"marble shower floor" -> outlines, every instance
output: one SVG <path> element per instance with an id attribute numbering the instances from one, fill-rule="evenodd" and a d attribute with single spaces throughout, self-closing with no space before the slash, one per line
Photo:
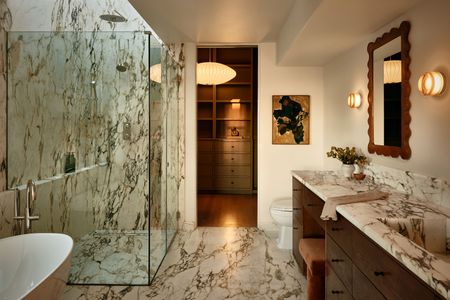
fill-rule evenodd
<path id="1" fill-rule="evenodd" d="M 275 240 L 273 236 L 255 228 L 207 228 L 203 227 L 190 232 L 179 232 L 174 241 L 166 257 L 151 286 L 67 286 L 62 300 L 79 300 L 122 299 L 126 300 L 149 299 L 190 299 L 194 300 L 211 299 L 305 299 L 306 281 L 299 271 L 290 251 L 277 249 Z"/>
<path id="2" fill-rule="evenodd" d="M 72 256 L 72 263 L 69 276 L 69 283 L 74 284 L 117 284 L 144 285 L 148 284 L 149 277 L 148 270 L 148 248 L 149 240 L 148 231 L 116 231 L 96 230 L 82 237 L 75 243 Z M 161 239 L 161 230 L 151 230 L 151 247 L 150 274 L 154 274 L 159 264 L 160 259 L 163 255 L 165 244 Z"/>

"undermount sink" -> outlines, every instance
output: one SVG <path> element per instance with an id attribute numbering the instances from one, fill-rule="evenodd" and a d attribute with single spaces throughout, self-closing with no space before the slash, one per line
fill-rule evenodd
<path id="1" fill-rule="evenodd" d="M 4 300 L 29 299 L 58 299 L 63 293 L 66 283 L 70 266 L 70 261 L 73 244 L 72 238 L 65 234 L 49 233 L 34 233 L 21 235 L 0 239 L 0 299 Z"/>
<path id="2" fill-rule="evenodd" d="M 387 218 L 379 218 L 377 219 L 390 228 L 396 231 L 410 240 L 419 246 L 433 253 L 446 254 L 447 250 L 447 218 L 443 217 L 437 217 L 421 218 L 417 217 L 399 218 L 393 218 L 389 217 Z"/>

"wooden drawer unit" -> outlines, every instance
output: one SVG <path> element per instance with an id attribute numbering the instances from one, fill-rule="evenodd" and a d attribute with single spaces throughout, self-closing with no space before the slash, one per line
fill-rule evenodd
<path id="1" fill-rule="evenodd" d="M 214 185 L 213 184 L 213 177 L 211 176 L 198 176 L 197 181 L 197 185 L 199 190 L 213 190 Z"/>
<path id="2" fill-rule="evenodd" d="M 199 151 L 197 161 L 198 159 L 198 165 L 206 164 L 210 165 L 213 164 L 214 158 L 213 160 L 214 155 L 211 153 L 206 153 L 200 152 Z"/>
<path id="3" fill-rule="evenodd" d="M 307 188 L 305 187 L 303 191 L 302 200 L 304 209 L 308 212 L 315 222 L 325 230 L 326 224 L 327 223 L 320 218 L 324 204 L 324 201 Z"/>
<path id="4" fill-rule="evenodd" d="M 243 166 L 237 165 L 233 166 L 225 165 L 219 165 L 215 166 L 215 175 L 218 176 L 251 176 L 251 166 Z"/>
<path id="5" fill-rule="evenodd" d="M 207 176 L 212 177 L 213 175 L 213 167 L 212 165 L 204 164 L 199 164 L 197 170 L 198 176 L 202 177 Z"/>
<path id="6" fill-rule="evenodd" d="M 249 154 L 241 154 L 235 153 L 237 154 L 231 153 L 217 153 L 216 156 L 216 164 L 221 165 L 251 165 L 251 155 Z"/>
<path id="7" fill-rule="evenodd" d="M 214 144 L 214 150 L 217 152 L 224 152 L 243 153 L 251 153 L 251 143 L 249 142 L 235 141 L 216 141 Z"/>
<path id="8" fill-rule="evenodd" d="M 353 300 L 353 298 L 351 294 L 347 289 L 344 284 L 340 280 L 336 274 L 331 268 L 327 267 L 327 275 L 326 273 L 327 278 L 325 288 L 325 299 L 348 300 Z"/>
<path id="9" fill-rule="evenodd" d="M 215 180 L 215 188 L 218 190 L 222 190 L 227 189 L 225 190 L 234 189 L 251 189 L 251 183 L 252 185 L 251 177 L 217 177 Z"/>
<path id="10" fill-rule="evenodd" d="M 197 151 L 200 152 L 207 152 L 211 153 L 213 150 L 213 141 L 199 140 L 197 145 L 198 145 Z"/>
<path id="11" fill-rule="evenodd" d="M 331 267 L 339 278 L 349 291 L 352 291 L 352 261 L 347 255 L 331 238 L 326 238 L 326 249 L 327 265 Z"/>
<path id="12" fill-rule="evenodd" d="M 361 272 L 357 267 L 353 266 L 353 288 L 352 290 L 354 300 L 384 300 L 384 297 Z"/>
<path id="13" fill-rule="evenodd" d="M 360 270 L 387 299 L 406 299 L 410 300 L 417 299 L 419 300 L 434 299 L 434 294 L 429 287 L 425 286 L 421 281 L 404 268 L 393 258 L 381 248 L 364 235 L 358 230 L 354 228 L 352 236 L 353 255 L 352 257 L 354 265 Z"/>
<path id="14" fill-rule="evenodd" d="M 331 221 L 327 222 L 327 233 L 350 257 L 352 254 L 352 235 L 353 225 L 340 215 L 338 214 L 338 221 Z"/>

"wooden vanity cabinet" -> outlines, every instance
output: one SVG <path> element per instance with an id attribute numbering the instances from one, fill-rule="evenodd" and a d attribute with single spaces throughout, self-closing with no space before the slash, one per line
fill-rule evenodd
<path id="1" fill-rule="evenodd" d="M 342 216 L 338 213 L 338 220 L 325 222 L 320 219 L 320 214 L 323 207 L 323 201 L 309 189 L 293 177 L 293 205 L 294 209 L 293 218 L 294 225 L 293 240 L 293 251 L 294 257 L 303 272 L 306 272 L 303 260 L 298 251 L 298 243 L 301 238 L 314 237 L 325 237 L 326 257 L 326 278 L 325 291 L 326 299 L 352 299 L 359 300 L 404 299 L 410 300 L 445 299 L 414 274 L 402 265 L 388 253 Z"/>

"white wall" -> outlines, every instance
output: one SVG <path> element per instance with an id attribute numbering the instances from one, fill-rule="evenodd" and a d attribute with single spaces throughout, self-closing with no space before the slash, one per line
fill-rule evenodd
<path id="1" fill-rule="evenodd" d="M 196 101 L 196 74 L 197 52 L 196 44 L 192 43 L 185 43 L 185 94 L 185 115 L 185 135 L 186 139 L 185 146 L 185 203 L 180 202 L 180 206 L 184 211 L 185 215 L 184 216 L 185 229 L 195 228 L 197 223 L 197 127 L 196 118 L 197 120 L 196 110 L 197 106 Z"/>
<path id="2" fill-rule="evenodd" d="M 450 20 L 449 16 L 450 6 L 450 0 L 432 0 L 423 2 L 396 20 L 382 28 L 353 49 L 326 65 L 324 69 L 325 98 L 324 107 L 324 149 L 322 153 L 328 150 L 331 145 L 341 146 L 352 145 L 362 148 L 367 154 L 368 135 L 367 112 L 367 64 L 368 56 L 366 48 L 368 43 L 392 28 L 400 25 L 401 21 L 408 20 L 411 24 L 411 30 L 409 38 L 411 45 L 411 80 L 411 125 L 412 134 L 410 141 L 412 156 L 410 160 L 406 160 L 375 155 L 369 155 L 372 161 L 389 167 L 412 171 L 426 175 L 438 177 L 450 178 L 450 97 L 449 88 L 441 97 L 425 97 L 420 95 L 417 89 L 417 82 L 420 75 L 425 71 L 438 70 L 446 74 L 448 84 L 450 72 Z M 360 91 L 364 98 L 364 103 L 358 110 L 350 109 L 346 104 L 347 94 L 352 91 Z M 339 164 L 335 159 L 325 159 L 325 168 L 337 168 Z"/>
<path id="3" fill-rule="evenodd" d="M 323 76 L 322 68 L 316 67 L 284 67 L 276 65 L 276 43 L 264 43 L 259 45 L 258 68 L 259 75 L 258 80 L 258 228 L 272 228 L 272 223 L 269 208 L 273 199 L 281 197 L 290 197 L 292 193 L 291 170 L 306 169 L 322 169 L 324 157 L 323 146 Z M 310 145 L 272 145 L 272 95 L 310 95 L 311 110 L 310 115 Z"/>

